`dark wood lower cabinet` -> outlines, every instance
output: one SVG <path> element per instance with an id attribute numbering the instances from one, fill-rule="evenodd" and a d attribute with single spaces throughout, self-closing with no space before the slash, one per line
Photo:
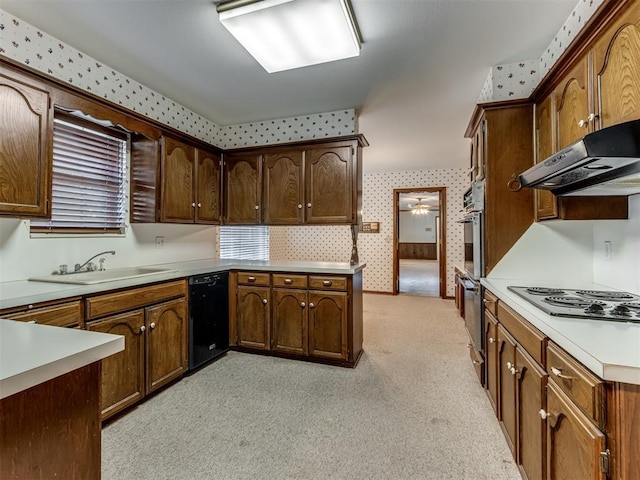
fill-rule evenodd
<path id="1" fill-rule="evenodd" d="M 575 405 L 551 380 L 547 386 L 546 434 L 547 438 L 547 457 L 548 479 L 559 479 L 604 480 L 606 476 L 601 469 L 600 460 L 600 453 L 606 450 L 605 436 Z"/>
<path id="2" fill-rule="evenodd" d="M 144 319 L 144 310 L 139 309 L 134 311 L 123 314 L 111 316 L 99 321 L 88 323 L 86 329 L 92 331 L 121 335 L 125 336 L 125 349 L 102 360 L 102 415 L 104 419 L 140 400 L 144 395 L 145 384 L 144 365 L 145 352 Z"/>
<path id="3" fill-rule="evenodd" d="M 260 352 L 292 358 L 349 367 L 355 367 L 362 352 L 362 272 L 351 275 L 329 275 L 241 272 L 231 272 L 229 279 L 230 291 L 230 344 L 239 350 Z"/>
<path id="4" fill-rule="evenodd" d="M 516 397 L 515 361 L 516 343 L 509 333 L 500 325 L 498 325 L 497 332 L 497 350 L 499 381 L 498 385 L 499 391 L 499 419 L 509 447 L 512 452 L 515 460 L 517 453 L 517 420 Z"/>
<path id="5" fill-rule="evenodd" d="M 234 342 L 239 346 L 253 349 L 264 350 L 270 350 L 270 306 L 268 301 L 270 291 L 269 287 L 237 286 L 237 337 Z"/>
<path id="6" fill-rule="evenodd" d="M 347 292 L 340 292 L 309 291 L 309 354 L 313 356 L 341 360 L 346 360 L 348 355 L 347 346 Z"/>
<path id="7" fill-rule="evenodd" d="M 545 389 L 548 377 L 545 371 L 518 345 L 516 349 L 516 372 L 517 388 L 516 392 L 517 402 L 518 435 L 517 462 L 523 477 L 528 480 L 541 480 L 545 479 L 545 452 L 546 446 L 545 425 L 540 416 L 540 410 L 545 408 Z"/>
<path id="8" fill-rule="evenodd" d="M 273 289 L 272 294 L 272 351 L 303 355 L 308 355 L 308 326 L 307 303 L 307 290 L 281 289 Z"/>
<path id="9" fill-rule="evenodd" d="M 486 354 L 485 358 L 486 366 L 486 387 L 490 402 L 497 417 L 499 412 L 498 387 L 498 348 L 497 333 L 498 323 L 494 316 L 485 310 L 485 336 Z"/>

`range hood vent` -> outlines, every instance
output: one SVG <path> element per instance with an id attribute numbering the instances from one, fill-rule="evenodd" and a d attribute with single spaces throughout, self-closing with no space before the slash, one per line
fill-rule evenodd
<path id="1" fill-rule="evenodd" d="M 556 196 L 626 196 L 640 193 L 640 119 L 612 126 L 591 133 L 519 175 L 518 180 L 522 187 L 550 190 Z"/>

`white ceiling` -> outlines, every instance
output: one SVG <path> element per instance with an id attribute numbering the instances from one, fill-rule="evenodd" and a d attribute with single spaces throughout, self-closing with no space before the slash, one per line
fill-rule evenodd
<path id="1" fill-rule="evenodd" d="M 469 145 L 463 134 L 491 66 L 539 58 L 576 5 L 577 0 L 351 0 L 364 42 L 360 57 L 270 75 L 236 42 L 218 21 L 214 2 L 208 0 L 0 0 L 1 8 L 99 60 L 220 125 L 226 125 L 353 108 L 359 113 L 360 130 L 372 145 L 364 151 L 365 172 L 468 167 Z"/>

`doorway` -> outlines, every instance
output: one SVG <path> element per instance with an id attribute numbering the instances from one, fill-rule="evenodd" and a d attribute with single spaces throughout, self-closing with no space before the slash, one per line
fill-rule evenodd
<path id="1" fill-rule="evenodd" d="M 393 293 L 395 295 L 399 293 L 446 298 L 446 187 L 416 187 L 418 188 L 394 189 Z"/>

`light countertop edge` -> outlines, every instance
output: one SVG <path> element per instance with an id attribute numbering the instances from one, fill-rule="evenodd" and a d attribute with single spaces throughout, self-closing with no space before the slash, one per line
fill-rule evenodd
<path id="1" fill-rule="evenodd" d="M 547 282 L 524 280 L 484 278 L 480 283 L 498 296 L 500 300 L 517 312 L 550 339 L 575 358 L 597 376 L 604 380 L 640 385 L 640 324 L 614 322 L 594 321 L 586 319 L 569 319 L 550 316 L 509 290 L 507 286 L 541 286 L 562 288 L 599 289 L 615 290 L 603 285 L 587 282 L 579 284 L 571 281 L 571 287 L 564 282 Z"/>
<path id="2" fill-rule="evenodd" d="M 112 281 L 89 285 L 78 285 L 21 280 L 8 282 L 0 282 L 0 309 L 6 309 L 25 305 L 57 300 L 115 290 L 210 273 L 233 270 L 244 270 L 301 273 L 320 274 L 333 274 L 352 275 L 362 271 L 366 266 L 365 262 L 353 266 L 346 262 L 281 261 L 260 261 L 229 259 L 210 259 L 205 259 L 150 265 L 135 265 L 139 267 L 159 268 L 170 269 L 168 272 L 116 281 Z"/>
<path id="3" fill-rule="evenodd" d="M 123 336 L 66 328 L 0 319 L 0 398 L 4 398 L 105 358 L 125 349 L 125 342 Z"/>

